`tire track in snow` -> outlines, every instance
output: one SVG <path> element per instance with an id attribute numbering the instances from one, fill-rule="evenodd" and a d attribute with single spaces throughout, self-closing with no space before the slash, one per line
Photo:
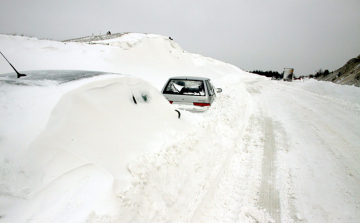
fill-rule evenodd
<path id="1" fill-rule="evenodd" d="M 271 110 L 273 105 L 268 102 L 263 92 L 263 87 L 260 83 L 264 80 L 254 80 L 245 82 L 247 89 L 256 105 L 258 118 L 262 129 L 260 133 L 263 141 L 263 154 L 261 178 L 261 186 L 258 191 L 259 195 L 256 211 L 252 215 L 257 222 L 293 222 L 294 216 L 296 209 L 292 203 L 291 196 L 292 191 L 291 182 L 289 179 L 289 170 L 283 159 L 283 154 L 280 158 L 278 153 L 282 154 L 280 150 L 287 148 L 287 143 L 286 135 L 280 123 L 274 121 L 269 114 L 269 110 Z"/>
<path id="2" fill-rule="evenodd" d="M 351 107 L 317 94 L 284 86 L 277 82 L 263 82 L 258 84 L 265 89 L 266 99 L 274 106 L 282 109 L 274 109 L 268 106 L 274 118 L 282 122 L 291 140 L 287 150 L 281 152 L 282 159 L 286 159 L 290 168 L 289 176 L 293 188 L 288 191 L 292 193 L 289 206 L 295 207 L 300 213 L 290 214 L 295 219 L 305 222 L 340 222 L 354 222 L 360 208 L 358 200 L 359 194 L 357 189 L 360 181 L 359 168 L 359 153 L 357 149 L 359 140 L 359 115 Z"/>
<path id="3" fill-rule="evenodd" d="M 262 176 L 259 201 L 259 206 L 265 209 L 269 214 L 275 222 L 281 222 L 280 202 L 279 193 L 276 187 L 276 164 L 275 166 L 276 158 L 276 152 L 277 154 L 275 143 L 274 129 L 273 124 L 273 120 L 269 117 L 264 117 L 264 131 L 265 135 L 264 146 L 264 153 L 262 169 Z"/>
<path id="4" fill-rule="evenodd" d="M 231 154 L 231 158 L 220 176 L 218 183 L 214 185 L 215 187 L 213 193 L 208 195 L 206 201 L 199 211 L 196 217 L 192 219 L 192 222 L 237 222 L 252 221 L 255 219 L 259 219 L 258 214 L 255 210 L 257 200 L 257 196 L 260 185 L 261 166 L 262 156 L 262 141 L 260 132 L 261 130 L 260 120 L 253 116 L 251 116 L 245 134 L 237 139 L 233 154 Z"/>
<path id="5" fill-rule="evenodd" d="M 243 85 L 233 81 L 228 84 L 232 97 L 220 107 L 227 107 L 235 97 L 242 96 L 237 100 L 243 100 L 243 106 L 240 106 L 241 112 L 237 111 L 233 108 L 229 107 L 230 111 L 220 116 L 230 117 L 231 123 L 218 123 L 218 125 L 228 125 L 235 136 L 226 139 L 233 144 L 227 153 L 227 157 L 224 161 L 222 166 L 215 179 L 213 179 L 209 187 L 203 197 L 201 202 L 191 218 L 191 222 L 233 222 L 238 218 L 243 202 L 248 206 L 250 202 L 254 203 L 255 199 L 244 199 L 244 197 L 249 197 L 250 190 L 254 191 L 251 196 L 256 198 L 256 192 L 254 184 L 258 181 L 256 177 L 260 170 L 256 173 L 249 167 L 256 161 L 252 162 L 253 158 L 253 151 L 259 151 L 254 149 L 247 151 L 242 142 L 245 134 L 246 141 L 250 139 L 249 133 L 249 125 L 252 126 L 253 118 L 248 119 L 252 109 L 252 105 L 251 101 L 247 100 L 248 94 L 233 94 L 240 91 L 238 89 L 243 89 Z M 254 178 L 249 178 L 249 173 Z M 261 163 L 260 158 L 257 163 Z"/>
<path id="6" fill-rule="evenodd" d="M 267 103 L 264 99 L 261 90 L 261 86 L 257 85 L 257 81 L 250 81 L 246 83 L 246 85 L 248 91 L 251 95 L 256 104 L 257 108 L 257 115 L 260 121 L 261 127 L 261 133 L 260 133 L 263 138 L 263 155 L 261 177 L 261 185 L 259 190 L 258 207 L 264 213 L 260 213 L 256 219 L 256 220 L 260 222 L 281 222 L 281 215 L 280 194 L 277 188 L 277 184 L 276 180 L 277 172 L 276 164 L 277 160 L 277 149 L 275 141 L 274 126 L 272 118 L 267 116 Z"/>
<path id="7" fill-rule="evenodd" d="M 245 133 L 238 138 L 231 158 L 228 164 L 221 174 L 221 178 L 212 193 L 208 195 L 204 205 L 198 212 L 196 218 L 191 222 L 258 222 L 262 223 L 273 222 L 281 222 L 281 211 L 279 190 L 276 189 L 276 151 L 274 128 L 272 119 L 264 116 L 263 111 L 265 109 L 258 86 L 253 85 L 251 80 L 246 86 L 250 98 L 255 105 Z M 291 222 L 290 218 L 285 215 L 285 218 Z M 283 205 L 285 208 L 289 205 Z"/>
<path id="8" fill-rule="evenodd" d="M 289 92 L 286 93 L 292 98 L 288 98 L 289 104 L 292 104 L 297 107 L 299 117 L 303 117 L 304 122 L 307 122 L 309 127 L 310 125 L 314 132 L 322 142 L 323 145 L 341 160 L 341 164 L 346 170 L 350 167 L 356 166 L 356 164 L 360 162 L 360 154 L 355 151 L 358 146 L 350 139 L 356 135 L 360 134 L 359 129 L 355 127 L 358 114 L 352 110 L 340 103 L 337 103 L 329 98 L 324 97 L 311 92 L 301 91 L 298 89 L 287 88 L 282 89 Z M 299 91 L 306 100 L 306 103 L 304 103 L 305 100 L 296 100 L 293 91 Z M 346 119 L 340 119 L 336 116 L 332 118 L 331 123 L 327 116 L 334 114 L 343 114 L 347 114 L 342 118 L 346 117 Z M 351 175 L 356 175 L 359 180 L 360 177 L 360 173 L 357 168 L 352 168 L 352 172 Z M 349 132 L 343 132 L 345 125 Z M 309 101 L 310 103 L 317 106 L 309 107 Z M 327 111 L 321 111 L 324 107 Z M 346 134 L 350 132 L 353 136 Z M 311 117 L 311 119 L 307 118 Z"/>

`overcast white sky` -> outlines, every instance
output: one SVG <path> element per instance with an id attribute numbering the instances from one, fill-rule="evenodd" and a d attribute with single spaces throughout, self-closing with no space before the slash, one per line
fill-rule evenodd
<path id="1" fill-rule="evenodd" d="M 342 66 L 350 59 L 360 54 L 360 0 L 206 0 L 169 0 L 165 1 L 155 0 L 50 0 L 0 0 L 0 33 L 9 34 L 22 34 L 39 38 L 62 40 L 92 35 L 105 34 L 108 30 L 113 33 L 132 32 L 153 33 L 171 37 L 185 50 L 193 53 L 197 53 L 233 64 L 247 71 L 256 69 L 265 70 L 272 70 L 282 72 L 284 67 L 294 67 L 296 75 L 305 75 L 313 73 L 319 68 L 333 70 Z"/>

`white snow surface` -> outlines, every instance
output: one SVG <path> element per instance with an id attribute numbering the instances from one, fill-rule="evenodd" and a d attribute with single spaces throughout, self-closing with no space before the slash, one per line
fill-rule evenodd
<path id="1" fill-rule="evenodd" d="M 178 44 L 161 35 L 130 33 L 115 39 L 99 41 L 95 44 L 67 43 L 18 36 L 0 35 L 0 50 L 17 69 L 25 74 L 27 70 L 89 70 L 116 73 L 97 76 L 60 84 L 55 81 L 44 81 L 39 84 L 17 85 L 0 80 L 0 222 L 261 222 L 359 222 L 360 212 L 360 88 L 312 80 L 285 82 L 274 81 L 249 73 L 229 64 L 182 50 Z M 215 85 L 224 89 L 210 109 L 202 113 L 181 112 L 181 119 L 159 91 L 170 76 L 209 76 Z M 0 57 L 0 74 L 12 72 L 11 67 Z"/>

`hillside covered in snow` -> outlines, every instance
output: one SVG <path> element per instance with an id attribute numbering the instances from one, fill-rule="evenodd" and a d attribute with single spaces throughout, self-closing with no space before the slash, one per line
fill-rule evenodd
<path id="1" fill-rule="evenodd" d="M 230 64 L 185 51 L 175 42 L 167 37 L 151 34 L 127 33 L 113 38 L 89 39 L 84 42 L 63 42 L 0 34 L 0 50 L 17 69 L 28 76 L 18 79 L 5 59 L 0 59 L 0 222 L 235 222 L 356 222 L 360 217 L 360 88 L 312 80 L 288 82 L 279 82 L 245 72 Z M 209 77 L 216 86 L 223 89 L 209 110 L 201 114 L 182 111 L 180 120 L 174 108 L 159 92 L 168 78 L 174 76 L 194 76 Z"/>
<path id="2" fill-rule="evenodd" d="M 350 59 L 345 65 L 336 70 L 329 73 L 323 73 L 320 75 L 316 77 L 316 79 L 324 81 L 329 81 L 340 84 L 353 85 L 359 87 L 360 87 L 360 55 L 355 58 Z"/>

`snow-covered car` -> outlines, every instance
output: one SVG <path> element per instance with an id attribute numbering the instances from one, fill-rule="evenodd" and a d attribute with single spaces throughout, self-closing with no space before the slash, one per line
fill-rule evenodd
<path id="1" fill-rule="evenodd" d="M 0 82 L 9 84 L 20 85 L 49 85 L 50 83 L 57 84 L 61 84 L 77 80 L 81 80 L 81 79 L 104 75 L 117 75 L 121 76 L 121 74 L 112 73 L 108 72 L 95 71 L 75 70 L 32 70 L 28 71 L 24 71 L 25 74 L 20 74 L 25 76 L 21 78 L 17 78 L 17 71 L 10 73 L 0 74 Z"/>
<path id="2" fill-rule="evenodd" d="M 223 89 L 214 87 L 209 78 L 184 76 L 177 77 L 173 77 L 168 80 L 162 89 L 162 93 L 168 101 L 172 104 L 177 105 L 181 109 L 192 111 L 204 111 L 208 109 L 211 105 L 216 97 L 216 93 L 221 93 Z"/>

